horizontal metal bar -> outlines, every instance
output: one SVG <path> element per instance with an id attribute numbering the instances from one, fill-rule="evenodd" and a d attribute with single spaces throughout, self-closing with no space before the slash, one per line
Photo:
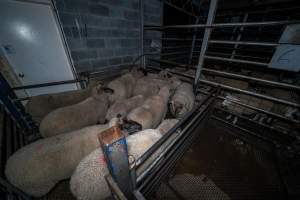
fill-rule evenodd
<path id="1" fill-rule="evenodd" d="M 217 87 L 220 87 L 226 90 L 234 91 L 240 93 L 252 96 L 263 99 L 275 102 L 282 104 L 284 104 L 293 107 L 300 108 L 300 104 L 295 103 L 291 102 L 281 99 L 269 96 L 268 96 L 253 92 L 236 88 L 226 85 L 202 79 L 200 79 L 200 83 L 201 82 L 205 84 Z"/>
<path id="2" fill-rule="evenodd" d="M 230 77 L 236 79 L 246 80 L 249 81 L 253 81 L 265 84 L 271 86 L 283 88 L 287 89 L 298 90 L 300 91 L 300 86 L 293 85 L 289 84 L 272 81 L 258 78 L 253 77 L 249 76 L 245 76 L 243 75 L 225 72 L 217 70 L 207 69 L 209 68 L 203 68 L 203 72 L 211 73 L 226 77 Z M 182 67 L 183 68 L 188 68 L 195 69 L 195 67 L 181 64 L 174 62 L 167 61 L 163 60 L 159 60 L 163 63 L 166 63 L 171 64 Z M 153 59 L 151 60 L 155 60 L 157 59 Z"/>
<path id="3" fill-rule="evenodd" d="M 229 101 L 240 106 L 253 110 L 260 112 L 273 117 L 279 119 L 289 122 L 296 123 L 294 124 L 299 124 L 300 122 L 296 120 L 291 119 L 281 115 L 268 111 L 264 110 L 260 108 L 255 107 L 244 103 L 242 103 L 239 101 L 238 101 L 224 97 L 224 96 L 219 95 L 218 98 L 218 99 L 225 100 Z M 199 92 L 208 95 L 209 95 L 209 93 L 205 91 L 199 90 L 197 91 Z"/>
<path id="4" fill-rule="evenodd" d="M 205 84 L 208 85 L 216 87 L 220 87 L 223 89 L 233 91 L 235 92 L 244 94 L 267 100 L 281 104 L 287 105 L 293 107 L 300 108 L 300 104 L 292 102 L 291 102 L 281 99 L 257 93 L 233 87 L 219 83 L 214 82 L 203 79 L 200 79 L 200 82 Z M 175 74 L 187 77 L 193 79 L 194 79 L 194 76 L 180 72 L 180 73 L 169 70 L 169 72 Z M 164 70 L 161 68 L 157 68 L 157 70 Z"/>
<path id="5" fill-rule="evenodd" d="M 238 59 L 234 59 L 221 57 L 209 56 L 205 56 L 206 59 L 217 60 L 222 61 L 233 62 L 246 64 L 255 65 L 263 66 L 267 67 L 269 64 L 270 63 L 265 63 L 261 62 L 251 61 Z"/>
<path id="6" fill-rule="evenodd" d="M 149 26 L 145 25 L 145 30 L 167 29 L 180 28 L 212 28 L 231 27 L 246 27 L 265 26 L 275 26 L 284 25 L 295 24 L 300 23 L 300 21 L 297 20 L 293 21 L 286 20 L 284 21 L 275 21 L 257 22 L 247 22 L 229 23 L 216 23 L 211 25 L 203 24 L 196 24 L 182 25 L 178 25 L 160 26 Z"/>
<path id="7" fill-rule="evenodd" d="M 275 47 L 279 45 L 278 43 L 261 42 L 257 42 L 245 41 L 238 41 L 222 40 L 210 40 L 209 43 L 216 44 L 234 44 L 243 45 L 260 46 L 264 46 Z"/>
<path id="8" fill-rule="evenodd" d="M 298 90 L 300 91 L 300 86 L 293 85 L 289 84 L 272 81 L 267 80 L 253 77 L 249 76 L 247 76 L 231 73 L 215 70 L 210 69 L 206 68 L 204 68 L 203 71 L 206 72 L 223 76 L 238 79 L 250 81 L 253 81 L 263 83 L 267 85 L 269 85 L 277 87 L 289 89 Z"/>
<path id="9" fill-rule="evenodd" d="M 52 86 L 58 85 L 69 84 L 80 82 L 84 82 L 87 80 L 79 80 L 75 79 L 77 80 L 71 80 L 63 81 L 53 82 L 47 83 L 37 84 L 29 85 L 14 87 L 11 89 L 15 90 L 20 90 L 29 89 L 38 88 Z"/>

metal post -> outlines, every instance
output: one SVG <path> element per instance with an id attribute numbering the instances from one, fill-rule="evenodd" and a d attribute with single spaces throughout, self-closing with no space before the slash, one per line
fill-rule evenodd
<path id="1" fill-rule="evenodd" d="M 192 64 L 193 54 L 195 46 L 197 34 L 196 31 L 197 33 L 197 28 L 194 29 L 195 33 L 194 32 L 192 40 L 192 44 L 189 60 L 189 64 Z M 199 17 L 197 17 L 196 20 L 195 24 L 198 24 L 199 22 Z"/>
<path id="2" fill-rule="evenodd" d="M 238 47 L 239 46 L 237 42 L 234 46 L 234 49 L 231 56 L 231 59 L 235 59 L 234 58 L 236 54 L 236 50 Z M 240 40 L 242 36 L 242 32 L 244 31 L 244 27 L 240 27 L 239 32 L 237 39 L 237 41 L 241 41 Z M 247 22 L 248 18 L 248 14 L 247 12 L 244 16 L 243 21 L 244 23 Z"/>
<path id="3" fill-rule="evenodd" d="M 211 0 L 209 10 L 207 21 L 206 25 L 208 26 L 205 30 L 205 31 L 201 48 L 201 50 L 198 63 L 195 80 L 194 81 L 194 89 L 196 89 L 201 73 L 205 57 L 204 58 L 207 48 L 208 48 L 208 44 L 211 32 L 212 32 L 212 28 L 210 27 L 213 23 L 217 7 L 218 0 Z"/>
<path id="4" fill-rule="evenodd" d="M 146 67 L 144 52 L 144 1 L 142 0 L 140 0 L 140 56 L 142 56 L 141 63 L 142 68 L 145 69 Z"/>

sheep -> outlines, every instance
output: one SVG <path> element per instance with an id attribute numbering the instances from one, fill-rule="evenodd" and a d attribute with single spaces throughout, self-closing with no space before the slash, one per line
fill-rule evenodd
<path id="1" fill-rule="evenodd" d="M 109 120 L 110 120 L 115 117 L 122 116 L 120 117 L 124 117 L 128 114 L 129 110 L 130 112 L 133 108 L 141 106 L 145 100 L 144 96 L 142 95 L 138 95 L 122 101 L 118 101 L 113 104 L 108 110 L 106 115 L 106 119 Z"/>
<path id="2" fill-rule="evenodd" d="M 109 124 L 103 125 L 96 125 L 88 127 L 68 133 L 51 137 L 45 139 L 41 139 L 20 149 L 11 156 L 6 163 L 5 174 L 10 183 L 29 195 L 36 197 L 41 197 L 47 193 L 60 181 L 69 178 L 81 160 L 99 146 L 97 135 L 109 127 Z"/>
<path id="3" fill-rule="evenodd" d="M 157 95 L 160 89 L 165 86 L 168 85 L 169 85 L 171 90 L 177 89 L 175 88 L 182 83 L 181 82 L 178 78 L 173 77 L 169 78 L 166 78 L 159 75 L 155 76 L 151 74 L 151 76 L 141 77 L 143 78 L 138 79 L 135 87 L 133 91 L 133 95 L 142 95 L 146 97 L 146 98 L 155 95 Z"/>
<path id="4" fill-rule="evenodd" d="M 168 132 L 171 128 L 175 126 L 175 124 L 179 122 L 179 120 L 177 119 L 165 119 L 157 128 L 158 131 L 163 135 Z"/>
<path id="5" fill-rule="evenodd" d="M 133 90 L 138 78 L 142 77 L 143 75 L 142 73 L 135 70 L 133 70 L 129 73 L 125 74 L 118 78 L 108 83 L 107 88 L 109 88 L 113 90 L 113 94 L 111 96 L 110 94 L 109 100 L 111 104 L 115 103 L 117 101 L 123 100 L 128 98 L 132 96 L 133 94 Z"/>
<path id="6" fill-rule="evenodd" d="M 48 137 L 75 130 L 85 127 L 85 126 L 94 125 L 99 122 L 104 124 L 105 120 L 105 116 L 108 108 L 108 94 L 104 93 L 100 85 L 93 89 L 93 96 L 88 98 L 80 103 L 65 107 L 57 109 L 49 113 L 42 121 L 40 125 L 40 132 L 43 137 Z"/>
<path id="7" fill-rule="evenodd" d="M 28 101 L 25 108 L 27 112 L 31 115 L 34 121 L 39 123 L 47 114 L 54 110 L 58 108 L 67 106 L 79 103 L 80 102 L 87 98 L 91 95 L 91 87 L 90 87 L 80 90 L 79 90 L 63 92 L 52 94 L 47 94 L 35 96 L 31 97 Z"/>
<path id="8" fill-rule="evenodd" d="M 191 84 L 186 83 L 182 83 L 182 84 L 178 86 L 174 94 L 171 98 L 170 103 L 170 111 L 174 117 L 179 118 L 181 118 L 190 111 L 191 111 L 194 105 L 195 100 L 195 96 L 193 92 L 193 88 Z"/>
<path id="9" fill-rule="evenodd" d="M 167 112 L 167 105 L 170 94 L 170 88 L 169 86 L 165 86 L 159 91 L 158 95 L 155 95 L 148 98 L 143 104 L 143 105 L 134 109 L 126 116 L 126 120 L 129 121 L 135 122 L 141 125 L 143 129 L 156 128 L 165 116 Z"/>
<path id="10" fill-rule="evenodd" d="M 70 183 L 70 188 L 73 195 L 79 200 L 99 200 L 104 199 L 110 196 L 110 191 L 108 187 L 104 176 L 109 173 L 106 164 L 103 153 L 101 148 L 98 148 L 86 157 L 80 162 L 71 178 Z M 172 119 L 170 120 L 165 120 L 161 123 L 160 127 L 169 127 L 164 129 L 147 129 L 126 137 L 126 139 L 128 150 L 128 155 L 137 159 L 143 155 L 154 143 L 158 141 L 165 132 L 163 131 L 168 131 L 168 129 L 178 121 Z"/>

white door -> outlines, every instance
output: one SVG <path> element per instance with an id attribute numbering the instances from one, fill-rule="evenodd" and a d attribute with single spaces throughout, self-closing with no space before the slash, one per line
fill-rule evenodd
<path id="1" fill-rule="evenodd" d="M 61 32 L 57 22 L 57 19 L 53 11 L 50 3 L 36 3 L 23 1 L 7 0 L 0 0 L 0 47 L 6 58 L 23 85 L 27 85 L 62 81 L 75 79 L 75 75 L 63 42 Z M 30 97 L 40 94 L 53 93 L 57 92 L 77 89 L 77 84 L 66 84 L 62 85 L 31 89 L 26 90 Z"/>

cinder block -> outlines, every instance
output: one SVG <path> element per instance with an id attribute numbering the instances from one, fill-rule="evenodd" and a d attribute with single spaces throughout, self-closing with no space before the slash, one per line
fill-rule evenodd
<path id="1" fill-rule="evenodd" d="M 139 20 L 139 13 L 136 11 L 130 11 L 126 10 L 125 12 L 124 10 L 124 15 L 125 19 L 130 20 Z"/>
<path id="2" fill-rule="evenodd" d="M 89 12 L 96 15 L 103 16 L 108 16 L 109 14 L 109 8 L 107 6 L 96 4 L 93 4 L 89 5 Z"/>
<path id="3" fill-rule="evenodd" d="M 105 47 L 104 43 L 104 39 L 87 39 L 87 46 L 90 48 L 103 48 Z"/>
<path id="4" fill-rule="evenodd" d="M 67 25 L 75 26 L 76 25 L 75 22 L 75 15 L 68 13 L 61 12 L 59 15 L 61 20 L 62 24 L 66 26 Z"/>
<path id="5" fill-rule="evenodd" d="M 74 38 L 67 38 L 67 42 L 69 47 L 71 50 L 82 49 L 87 47 L 86 40 L 84 39 L 78 40 L 80 39 Z"/>
<path id="6" fill-rule="evenodd" d="M 122 63 L 122 58 L 120 57 L 115 57 L 110 59 L 109 60 L 109 65 L 117 65 Z"/>
<path id="7" fill-rule="evenodd" d="M 95 69 L 107 66 L 108 64 L 108 60 L 106 59 L 95 59 L 97 60 L 92 60 L 92 65 L 94 70 Z"/>
<path id="8" fill-rule="evenodd" d="M 97 58 L 97 51 L 95 50 L 91 50 L 85 49 L 87 50 L 80 50 L 72 51 L 71 54 L 73 58 L 73 55 L 75 59 L 76 58 L 78 60 L 90 59 L 95 58 L 93 59 Z"/>
<path id="9" fill-rule="evenodd" d="M 97 56 L 100 58 L 104 58 L 113 57 L 114 53 L 114 49 L 113 48 L 109 49 L 110 48 L 105 48 L 103 49 L 97 49 Z"/>

